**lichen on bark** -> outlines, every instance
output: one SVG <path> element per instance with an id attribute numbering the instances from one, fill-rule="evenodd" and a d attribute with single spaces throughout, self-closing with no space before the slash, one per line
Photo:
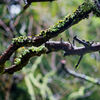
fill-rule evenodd
<path id="1" fill-rule="evenodd" d="M 76 24 L 82 20 L 83 19 L 88 18 L 90 13 L 93 12 L 94 15 L 95 13 L 95 15 L 100 17 L 100 0 L 85 0 L 84 3 L 79 6 L 76 11 L 75 11 L 71 14 L 67 16 L 62 20 L 58 21 L 58 23 L 57 23 L 53 26 L 51 26 L 51 27 L 47 29 L 42 31 L 37 35 L 35 37 L 23 36 L 16 38 L 13 39 L 12 45 L 11 49 L 12 47 L 12 52 L 10 52 L 8 56 L 10 56 L 8 57 L 6 57 L 6 61 L 7 60 L 9 59 L 13 52 L 14 52 L 19 48 L 23 46 L 38 46 L 43 45 L 41 44 L 45 43 L 50 39 L 55 37 L 75 24 Z M 17 58 L 14 66 L 12 66 L 13 69 L 18 70 L 20 69 L 27 64 L 29 59 L 31 58 L 29 57 L 36 56 L 40 56 L 42 54 L 46 53 L 46 49 L 43 49 L 46 47 L 42 46 L 40 47 L 42 48 L 38 47 L 36 48 L 34 47 L 28 48 L 28 50 L 24 53 L 18 58 Z M 4 61 L 3 65 L 5 62 L 5 57 L 4 56 L 2 61 L 1 59 L 1 62 L 4 60 Z M 0 63 L 0 67 L 3 68 L 1 63 Z M 12 71 L 8 73 L 15 72 L 11 70 Z M 15 49 L 13 47 L 14 45 Z M 7 71 L 7 69 L 5 70 Z"/>

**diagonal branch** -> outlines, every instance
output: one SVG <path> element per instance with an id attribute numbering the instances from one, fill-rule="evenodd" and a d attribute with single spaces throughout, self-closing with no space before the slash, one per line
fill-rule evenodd
<path id="1" fill-rule="evenodd" d="M 77 10 L 73 13 L 70 15 L 65 17 L 64 20 L 59 21 L 57 24 L 50 28 L 46 30 L 41 31 L 36 37 L 32 38 L 30 36 L 30 40 L 29 37 L 22 36 L 17 38 L 15 38 L 13 42 L 3 54 L 3 55 L 0 56 L 0 66 L 3 60 L 3 63 L 6 63 L 4 62 L 10 58 L 10 57 L 15 51 L 16 50 L 22 46 L 26 46 L 27 44 L 33 46 L 31 45 L 35 46 L 39 46 L 41 45 L 50 39 L 57 36 L 59 34 L 67 29 L 73 25 L 77 23 L 81 20 L 88 17 L 89 13 L 92 11 L 92 7 L 91 6 L 88 2 L 84 2 L 81 6 L 79 6 Z M 15 49 L 11 47 L 13 47 L 13 46 L 14 44 Z M 8 55 L 7 56 L 7 57 L 4 56 Z"/>
<path id="2" fill-rule="evenodd" d="M 33 38 L 31 37 L 22 36 L 14 39 L 12 43 L 8 48 L 0 57 L 0 67 L 2 67 L 5 63 L 15 51 L 19 48 L 23 46 L 37 46 L 37 47 L 43 44 L 44 43 L 46 43 L 45 47 L 46 45 L 47 47 L 47 43 L 46 42 L 50 39 L 55 37 L 67 29 L 75 24 L 76 24 L 80 21 L 85 18 L 88 18 L 89 14 L 89 13 L 93 12 L 97 15 L 100 16 L 100 11 L 99 2 L 96 0 L 85 0 L 85 2 L 81 5 L 79 6 L 77 10 L 70 15 L 65 17 L 64 19 L 60 21 L 56 24 L 50 28 L 46 30 L 41 31 L 40 33 Z M 100 43 L 98 44 L 94 44 L 87 48 L 86 47 L 82 47 L 73 49 L 70 43 L 69 42 L 66 46 L 66 44 L 60 42 L 57 44 L 56 42 L 56 44 L 57 48 L 59 48 L 58 50 L 63 50 L 65 51 L 67 56 L 70 55 L 81 55 L 87 53 L 98 51 L 100 50 Z M 53 50 L 57 51 L 57 50 L 53 45 L 51 51 L 50 48 L 48 49 L 52 52 Z M 59 43 L 60 43 L 60 46 L 57 46 Z M 63 45 L 65 46 L 62 46 Z"/>
<path id="3" fill-rule="evenodd" d="M 61 60 L 63 61 L 61 61 L 62 67 L 66 73 L 67 74 L 68 74 L 76 78 L 78 78 L 92 83 L 98 85 L 100 85 L 100 79 L 96 79 L 86 75 L 78 73 L 69 69 L 65 66 L 65 61 Z"/>

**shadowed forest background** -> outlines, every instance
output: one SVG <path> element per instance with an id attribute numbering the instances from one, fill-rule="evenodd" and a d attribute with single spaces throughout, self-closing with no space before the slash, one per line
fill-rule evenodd
<path id="1" fill-rule="evenodd" d="M 28 64 L 21 70 L 11 75 L 8 74 L 0 75 L 0 100 L 100 100 L 100 85 L 94 84 L 93 83 L 95 82 L 89 82 L 74 76 L 69 73 L 66 73 L 62 66 L 64 66 L 74 72 L 84 74 L 91 77 L 95 79 L 100 77 L 100 56 L 99 52 L 87 54 L 84 56 L 77 70 L 74 68 L 79 58 L 78 56 L 68 56 L 64 57 L 63 53 L 64 52 L 60 51 L 58 52 L 53 52 L 49 54 L 31 58 Z M 30 5 L 21 15 L 18 15 L 22 10 L 25 4 L 24 4 L 23 0 L 6 0 L 6 3 L 1 0 L 0 3 L 0 55 L 5 51 L 12 41 L 13 38 L 21 36 L 33 36 L 38 33 L 42 30 L 44 30 L 48 28 L 56 23 L 61 19 L 70 14 L 77 9 L 78 6 L 84 2 L 84 0 L 58 0 L 50 2 L 35 2 Z M 85 40 L 99 42 L 100 40 L 100 18 L 95 16 L 93 16 L 92 12 L 89 16 L 89 19 L 85 19 L 70 28 L 51 40 L 60 41 L 62 37 L 63 41 L 68 41 L 68 38 L 71 42 L 72 41 L 74 36 L 76 35 L 80 38 Z M 13 62 L 15 57 L 20 55 L 20 54 L 24 52 L 25 48 L 21 47 L 11 56 L 10 61 L 7 61 L 6 64 L 7 67 L 11 65 Z M 81 45 L 77 43 L 77 47 Z"/>

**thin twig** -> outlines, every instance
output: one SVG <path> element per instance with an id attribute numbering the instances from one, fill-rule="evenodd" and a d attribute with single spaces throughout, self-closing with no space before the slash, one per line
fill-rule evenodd
<path id="1" fill-rule="evenodd" d="M 76 72 L 69 69 L 65 66 L 65 61 L 64 64 L 62 60 L 61 65 L 62 63 L 62 67 L 66 73 L 67 74 L 68 74 L 75 77 L 76 78 L 78 78 L 92 83 L 98 85 L 100 85 L 100 79 L 93 78 L 84 74 L 81 74 Z"/>

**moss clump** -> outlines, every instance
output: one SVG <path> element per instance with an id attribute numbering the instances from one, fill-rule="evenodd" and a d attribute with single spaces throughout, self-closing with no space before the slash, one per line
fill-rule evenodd
<path id="1" fill-rule="evenodd" d="M 27 64 L 28 61 L 31 57 L 36 56 L 40 56 L 41 54 L 45 54 L 47 50 L 44 46 L 36 47 L 32 47 L 34 46 L 31 47 L 27 49 L 17 58 L 15 60 L 14 64 L 17 65 L 23 66 L 23 65 Z"/>
<path id="2" fill-rule="evenodd" d="M 14 62 L 15 65 L 17 65 L 21 63 L 21 59 L 20 58 L 16 58 Z"/>
<path id="3" fill-rule="evenodd" d="M 30 36 L 19 36 L 21 37 L 14 38 L 12 42 L 12 43 L 17 45 L 17 46 L 21 45 L 22 46 L 27 45 L 31 45 L 32 43 L 32 37 Z"/>
<path id="4" fill-rule="evenodd" d="M 41 31 L 38 35 L 35 36 L 38 41 L 42 43 L 40 43 L 38 44 L 43 44 L 43 42 L 45 42 L 52 38 L 57 36 L 59 34 L 73 25 L 78 23 L 80 21 L 85 18 L 88 18 L 89 14 L 89 13 L 93 12 L 97 15 L 99 16 L 100 14 L 100 7 L 97 6 L 99 2 L 98 0 L 85 0 L 85 2 L 81 5 L 79 6 L 77 10 L 70 15 L 65 17 L 63 20 L 61 20 L 53 26 L 50 28 L 46 30 Z M 33 42 L 38 42 L 36 40 L 34 41 L 34 38 L 33 41 L 32 40 L 32 37 L 21 36 L 21 37 L 13 39 L 13 43 L 18 44 L 16 45 L 20 45 L 20 43 L 24 43 L 22 44 L 27 45 L 30 43 L 30 44 L 34 45 L 33 46 L 37 45 L 34 43 L 33 44 L 31 43 Z"/>
<path id="5" fill-rule="evenodd" d="M 67 29 L 73 25 L 77 23 L 81 20 L 88 17 L 89 13 L 93 10 L 93 0 L 91 3 L 91 0 L 86 0 L 83 4 L 79 6 L 77 10 L 70 15 L 65 17 L 63 20 L 61 20 L 53 26 L 50 28 L 44 31 L 41 31 L 39 35 L 38 33 L 38 36 L 44 36 L 42 37 L 47 38 L 47 40 L 48 40 L 56 36 L 60 33 Z"/>
<path id="6" fill-rule="evenodd" d="M 25 39 L 26 41 L 28 37 L 26 36 L 19 36 L 21 37 L 14 38 L 12 42 L 15 43 L 20 43 L 21 41 L 21 43 L 25 41 Z"/>

